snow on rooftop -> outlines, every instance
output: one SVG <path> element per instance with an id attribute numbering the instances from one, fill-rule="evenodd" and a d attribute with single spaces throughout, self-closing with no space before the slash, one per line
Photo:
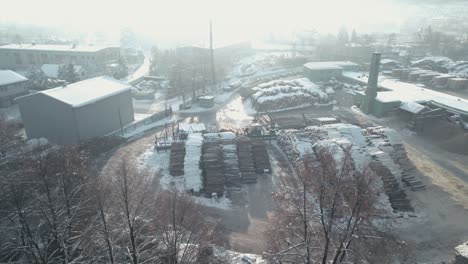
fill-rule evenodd
<path id="1" fill-rule="evenodd" d="M 10 44 L 6 45 L 0 46 L 0 49 L 10 49 L 31 50 L 54 51 L 62 51 L 83 52 L 95 52 L 111 47 L 109 46 L 93 46 L 71 45 L 59 45 L 39 44 Z"/>
<path id="2" fill-rule="evenodd" d="M 335 63 L 333 62 L 311 62 L 304 64 L 304 68 L 305 67 L 311 70 L 343 70 L 343 68 Z"/>
<path id="3" fill-rule="evenodd" d="M 425 109 L 425 105 L 424 107 L 423 105 L 410 101 L 406 102 L 402 102 L 401 106 L 400 104 L 400 109 L 404 110 L 411 113 L 416 114 L 420 113 L 421 111 Z"/>
<path id="4" fill-rule="evenodd" d="M 6 85 L 20 82 L 29 80 L 27 78 L 13 71 L 9 70 L 0 70 L 0 85 Z"/>
<path id="5" fill-rule="evenodd" d="M 379 76 L 379 86 L 387 90 L 387 91 L 378 92 L 377 100 L 381 102 L 409 102 L 422 103 L 430 101 L 468 114 L 468 100 L 444 93 L 429 89 L 424 88 L 415 84 L 403 82 L 395 79 L 389 79 L 383 76 Z M 357 72 L 343 72 L 343 76 L 363 82 L 367 82 L 367 75 Z"/>
<path id="6" fill-rule="evenodd" d="M 343 70 L 346 66 L 356 67 L 359 65 L 358 64 L 348 61 L 328 61 L 324 62 L 311 62 L 304 64 L 304 68 L 305 67 L 311 70 Z"/>
<path id="7" fill-rule="evenodd" d="M 45 95 L 49 96 L 72 106 L 73 107 L 80 107 L 117 94 L 127 91 L 131 89 L 131 85 L 122 82 L 107 76 L 101 76 L 94 78 L 85 80 L 65 86 L 39 92 Z"/>

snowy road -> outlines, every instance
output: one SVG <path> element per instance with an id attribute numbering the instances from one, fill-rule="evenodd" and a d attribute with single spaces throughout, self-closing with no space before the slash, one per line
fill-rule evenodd
<path id="1" fill-rule="evenodd" d="M 148 74 L 149 72 L 150 65 L 150 61 L 148 57 L 146 55 L 145 58 L 142 64 L 135 72 L 122 79 L 122 81 L 129 83 Z"/>

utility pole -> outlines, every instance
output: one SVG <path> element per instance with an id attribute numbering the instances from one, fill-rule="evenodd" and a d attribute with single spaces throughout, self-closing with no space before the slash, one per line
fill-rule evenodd
<path id="1" fill-rule="evenodd" d="M 211 68 L 212 80 L 214 85 L 216 85 L 216 79 L 215 70 L 214 59 L 213 44 L 212 27 L 212 21 L 210 18 L 210 50 Z"/>

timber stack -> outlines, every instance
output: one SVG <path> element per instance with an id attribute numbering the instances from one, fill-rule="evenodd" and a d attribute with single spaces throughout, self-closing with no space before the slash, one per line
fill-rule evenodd
<path id="1" fill-rule="evenodd" d="M 225 182 L 223 170 L 223 158 L 222 147 L 218 141 L 212 141 L 208 142 L 204 141 L 202 147 L 202 153 L 201 162 L 203 175 L 204 185 L 204 189 L 207 197 L 211 197 L 215 192 L 219 198 L 223 195 Z"/>
<path id="2" fill-rule="evenodd" d="M 170 161 L 170 165 L 169 169 L 170 175 L 175 176 L 180 176 L 184 175 L 184 162 L 186 151 L 185 143 L 183 142 L 173 142 L 171 146 Z"/>
<path id="3" fill-rule="evenodd" d="M 257 183 L 257 176 L 255 170 L 252 154 L 252 144 L 250 138 L 244 137 L 240 137 L 237 141 L 237 151 L 239 162 L 239 166 L 241 174 L 242 183 L 246 184 Z"/>
<path id="4" fill-rule="evenodd" d="M 374 160 L 369 163 L 370 169 L 382 178 L 383 185 L 385 192 L 389 198 L 390 203 L 394 211 L 406 212 L 411 211 L 415 211 L 411 205 L 409 200 L 406 195 L 405 190 L 402 188 L 397 180 L 390 170 L 379 161 Z"/>
<path id="5" fill-rule="evenodd" d="M 416 168 L 409 159 L 407 155 L 406 149 L 404 148 L 403 144 L 393 144 L 394 151 L 389 154 L 393 159 L 396 164 L 400 165 L 402 171 L 402 175 L 401 179 L 404 184 L 409 187 L 414 191 L 421 190 L 425 190 L 425 185 L 419 180 L 414 176 L 416 172 Z"/>
<path id="6" fill-rule="evenodd" d="M 255 168 L 257 173 L 270 173 L 271 171 L 271 165 L 269 159 L 268 152 L 266 146 L 265 141 L 258 139 L 253 139 L 252 142 L 252 153 L 254 161 Z"/>
<path id="7" fill-rule="evenodd" d="M 241 189 L 241 176 L 239 168 L 239 164 L 238 157 L 235 144 L 223 144 L 223 155 L 224 175 L 227 188 L 232 188 Z"/>

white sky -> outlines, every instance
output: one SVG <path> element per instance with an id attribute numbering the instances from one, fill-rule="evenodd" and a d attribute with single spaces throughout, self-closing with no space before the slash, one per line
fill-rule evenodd
<path id="1" fill-rule="evenodd" d="M 97 30 L 117 31 L 124 26 L 153 37 L 178 41 L 205 39 L 207 35 L 209 18 L 213 19 L 215 33 L 218 40 L 229 41 L 243 39 L 253 39 L 267 35 L 267 32 L 284 33 L 308 26 L 312 26 L 321 33 L 336 33 L 339 27 L 345 25 L 348 29 L 357 28 L 358 32 L 375 30 L 378 25 L 382 31 L 396 31 L 400 25 L 414 10 L 407 7 L 403 8 L 388 2 L 392 0 L 184 0 L 39 0 L 0 0 L 0 5 L 2 9 L 0 21 L 13 21 L 41 25 L 75 28 L 82 30 Z"/>

